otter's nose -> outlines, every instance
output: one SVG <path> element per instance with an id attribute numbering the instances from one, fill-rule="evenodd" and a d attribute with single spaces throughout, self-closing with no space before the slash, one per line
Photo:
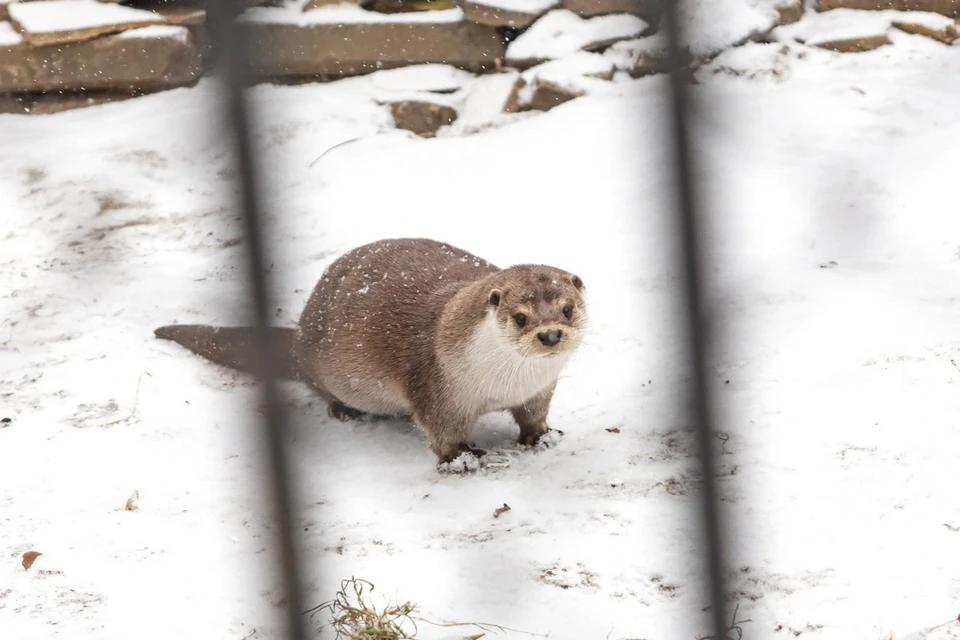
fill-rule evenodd
<path id="1" fill-rule="evenodd" d="M 550 347 L 554 346 L 560 342 L 562 335 L 562 331 L 558 330 L 549 330 L 544 332 L 538 333 L 537 337 L 543 345 Z"/>

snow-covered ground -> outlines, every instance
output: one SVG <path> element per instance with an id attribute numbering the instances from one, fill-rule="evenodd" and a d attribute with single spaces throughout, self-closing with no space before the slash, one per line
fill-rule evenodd
<path id="1" fill-rule="evenodd" d="M 303 387 L 288 385 L 309 602 L 318 605 L 351 575 L 371 580 L 382 593 L 413 601 L 432 620 L 485 621 L 562 640 L 617 638 L 679 639 L 707 633 L 695 527 L 697 483 L 677 391 L 689 373 L 680 364 L 668 164 L 664 143 L 664 77 L 625 83 L 622 95 L 580 98 L 544 114 L 520 114 L 481 134 L 421 140 L 392 130 L 370 77 L 329 84 L 254 89 L 261 113 L 256 132 L 267 176 L 279 324 L 292 324 L 320 273 L 339 253 L 366 241 L 395 236 L 427 236 L 447 241 L 499 263 L 544 262 L 577 272 L 589 288 L 592 324 L 589 340 L 559 386 L 550 422 L 567 433 L 555 449 L 514 453 L 509 466 L 465 477 L 439 475 L 416 429 L 402 422 L 339 424 Z M 960 611 L 960 505 L 956 498 L 960 363 L 960 222 L 956 173 L 960 156 L 960 48 L 894 32 L 895 45 L 858 55 L 754 43 L 726 53 L 701 72 L 695 93 L 706 102 L 696 136 L 711 251 L 711 298 L 727 339 L 713 366 L 725 440 L 719 462 L 734 551 L 730 569 L 745 638 L 959 638 L 960 622 L 922 634 Z M 281 603 L 272 569 L 276 562 L 252 382 L 153 337 L 152 328 L 174 322 L 249 322 L 239 225 L 228 195 L 237 184 L 215 130 L 217 84 L 207 79 L 195 88 L 50 116 L 0 116 L 0 414 L 13 420 L 0 430 L 0 639 L 276 639 Z M 510 449 L 516 432 L 504 414 L 483 417 L 475 434 L 479 446 Z M 420 626 L 424 640 L 464 637 L 472 630 Z M 31 549 L 44 554 L 25 572 L 20 556 Z M 139 510 L 123 510 L 134 489 L 140 494 Z M 509 631 L 486 637 L 537 637 Z"/>

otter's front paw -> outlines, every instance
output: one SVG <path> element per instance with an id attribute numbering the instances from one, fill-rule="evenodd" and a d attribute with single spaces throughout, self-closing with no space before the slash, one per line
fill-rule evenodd
<path id="1" fill-rule="evenodd" d="M 556 445 L 564 434 L 561 430 L 549 428 L 545 432 L 537 433 L 522 433 L 519 439 L 519 444 L 526 447 L 534 447 L 538 449 L 550 448 Z"/>
<path id="2" fill-rule="evenodd" d="M 462 474 L 478 471 L 481 465 L 480 457 L 486 453 L 481 450 L 473 450 L 469 449 L 462 450 L 455 458 L 439 461 L 436 469 L 442 473 Z"/>

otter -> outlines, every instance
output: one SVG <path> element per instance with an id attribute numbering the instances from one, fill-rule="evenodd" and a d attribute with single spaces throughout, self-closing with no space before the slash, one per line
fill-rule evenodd
<path id="1" fill-rule="evenodd" d="M 485 452 L 467 444 L 478 416 L 508 409 L 519 427 L 519 444 L 535 446 L 548 431 L 547 415 L 560 372 L 581 344 L 588 320 L 584 283 L 578 275 L 550 266 L 522 264 L 502 269 L 477 256 L 449 244 L 423 238 L 383 239 L 354 249 L 339 257 L 325 270 L 309 298 L 295 328 L 271 328 L 271 350 L 280 377 L 305 382 L 327 402 L 330 415 L 343 421 L 364 416 L 406 415 L 420 429 L 443 470 L 475 470 Z M 155 330 L 156 337 L 172 340 L 210 361 L 242 371 L 253 372 L 253 328 L 194 325 L 168 325 Z"/>

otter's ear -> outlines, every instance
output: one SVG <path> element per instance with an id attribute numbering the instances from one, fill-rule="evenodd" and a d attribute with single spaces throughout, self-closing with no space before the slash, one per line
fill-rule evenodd
<path id="1" fill-rule="evenodd" d="M 490 304 L 496 307 L 500 304 L 503 294 L 503 292 L 499 289 L 494 289 L 489 293 L 489 297 L 488 297 Z"/>
<path id="2" fill-rule="evenodd" d="M 581 290 L 583 289 L 584 285 L 582 280 L 579 276 L 573 275 L 571 278 L 571 282 L 576 289 Z"/>

